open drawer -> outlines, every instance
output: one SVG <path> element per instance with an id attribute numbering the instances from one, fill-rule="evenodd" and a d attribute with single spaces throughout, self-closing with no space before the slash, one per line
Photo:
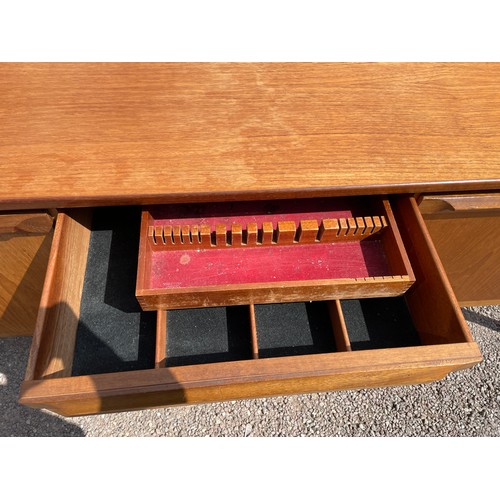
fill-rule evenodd
<path id="1" fill-rule="evenodd" d="M 29 406 L 48 409 L 64 415 L 76 415 L 223 400 L 329 390 L 418 383 L 439 379 L 451 371 L 472 366 L 481 360 L 479 349 L 472 339 L 413 197 L 402 197 L 395 200 L 393 206 L 401 236 L 415 275 L 415 282 L 403 295 L 383 298 L 340 296 L 316 302 L 257 303 L 213 308 L 142 311 L 135 297 L 135 287 L 139 240 L 140 210 L 133 207 L 100 209 L 91 210 L 73 210 L 59 215 L 25 382 L 22 386 L 20 402 Z"/>

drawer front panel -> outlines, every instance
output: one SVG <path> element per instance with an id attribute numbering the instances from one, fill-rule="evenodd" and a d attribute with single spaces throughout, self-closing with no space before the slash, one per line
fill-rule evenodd
<path id="1" fill-rule="evenodd" d="M 472 343 L 463 343 L 435 346 L 425 346 L 387 350 L 311 355 L 169 368 L 133 372 L 24 382 L 20 403 L 37 408 L 44 408 L 69 416 L 150 408 L 162 406 L 203 403 L 227 400 L 338 390 L 423 383 L 440 379 L 453 370 L 467 368 L 477 363 L 480 358 L 476 345 Z"/>
<path id="2" fill-rule="evenodd" d="M 462 195 L 441 197 L 435 196 L 424 197 L 419 207 L 425 219 L 428 229 L 453 288 L 458 301 L 462 306 L 500 304 L 500 229 L 500 194 L 488 194 L 486 195 Z"/>
<path id="3" fill-rule="evenodd" d="M 32 335 L 34 331 L 52 240 L 52 233 L 53 217 L 47 213 L 31 211 L 32 212 L 0 213 L 0 337 L 19 335 Z"/>

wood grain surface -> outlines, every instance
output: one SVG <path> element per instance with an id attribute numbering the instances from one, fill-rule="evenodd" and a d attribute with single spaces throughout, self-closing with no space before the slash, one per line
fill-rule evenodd
<path id="1" fill-rule="evenodd" d="M 46 234 L 50 232 L 53 226 L 53 217 L 45 211 L 28 211 L 26 212 L 8 212 L 0 213 L 0 235 L 11 235 L 15 234 L 20 235 L 25 235 Z"/>
<path id="2" fill-rule="evenodd" d="M 86 267 L 90 237 L 90 229 L 92 209 L 81 209 L 58 214 L 42 293 L 26 373 L 26 379 L 47 378 L 68 376 L 71 374 L 76 336 L 80 312 L 80 305 Z"/>
<path id="3" fill-rule="evenodd" d="M 93 205 L 264 198 L 344 194 L 496 189 L 500 188 L 500 63 L 447 64 L 397 63 L 326 64 L 322 63 L 165 64 L 91 63 L 25 64 L 9 63 L 0 66 L 0 208 L 37 208 Z"/>
<path id="4" fill-rule="evenodd" d="M 14 234 L 0 234 L 0 337 L 21 335 L 26 336 L 33 335 L 48 262 L 52 239 L 52 231 L 47 234 L 26 235 Z"/>

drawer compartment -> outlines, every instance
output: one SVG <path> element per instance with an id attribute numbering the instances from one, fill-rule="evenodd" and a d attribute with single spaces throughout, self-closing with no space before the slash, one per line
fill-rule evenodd
<path id="1" fill-rule="evenodd" d="M 158 316 L 159 328 L 166 327 L 164 339 L 159 346 L 160 353 L 158 360 L 161 366 L 175 366 L 252 359 L 252 350 L 250 318 L 249 306 L 232 306 L 230 307 L 202 308 L 198 309 L 170 311 L 162 316 Z"/>
<path id="2" fill-rule="evenodd" d="M 94 216 L 90 210 L 74 210 L 61 213 L 58 219 L 25 381 L 22 386 L 20 402 L 29 406 L 48 409 L 64 415 L 74 415 L 295 393 L 428 382 L 442 377 L 453 370 L 469 367 L 481 360 L 480 352 L 471 337 L 413 198 L 395 199 L 394 210 L 415 274 L 415 282 L 394 306 L 377 304 L 378 298 L 363 299 L 374 303 L 350 308 L 347 299 L 312 302 L 253 304 L 204 310 L 193 309 L 142 311 L 134 297 L 135 267 L 137 260 L 140 209 L 111 208 L 94 210 Z M 361 327 L 355 328 L 352 319 L 362 311 Z M 389 330 L 384 325 L 395 318 L 397 327 Z"/>
<path id="3" fill-rule="evenodd" d="M 136 295 L 143 309 L 148 310 L 207 307 L 253 303 L 291 302 L 340 298 L 397 295 L 404 293 L 415 280 L 388 200 L 380 197 L 354 198 L 329 198 L 317 200 L 286 200 L 266 202 L 217 203 L 183 206 L 158 206 L 145 209 L 142 215 L 139 263 Z"/>

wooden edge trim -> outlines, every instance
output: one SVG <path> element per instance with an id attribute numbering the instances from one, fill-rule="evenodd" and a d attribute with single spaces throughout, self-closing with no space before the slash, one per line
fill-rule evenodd
<path id="1" fill-rule="evenodd" d="M 390 203 L 388 199 L 385 198 L 382 200 L 388 222 L 388 230 L 391 231 L 397 244 L 399 251 L 400 256 L 407 274 L 411 282 L 415 282 L 415 275 L 412 268 L 411 263 L 409 258 L 402 238 Z"/>
<path id="2" fill-rule="evenodd" d="M 58 216 L 54 231 L 43 288 L 40 301 L 40 304 L 48 304 L 51 292 L 55 274 L 56 264 L 58 260 L 58 255 L 61 244 L 61 236 L 65 230 L 68 217 L 67 213 L 61 212 Z M 33 380 L 35 375 L 36 361 L 38 357 L 47 311 L 47 307 L 40 307 L 38 313 L 29 354 L 25 376 L 25 380 Z"/>
<path id="3" fill-rule="evenodd" d="M 481 179 L 459 180 L 461 179 L 426 182 L 397 183 L 333 186 L 305 187 L 301 189 L 291 188 L 247 190 L 237 190 L 216 192 L 198 191 L 193 192 L 147 193 L 122 194 L 116 195 L 105 194 L 92 196 L 88 195 L 80 196 L 19 196 L 5 197 L 0 200 L 0 209 L 5 210 L 14 210 L 103 206 L 134 205 L 150 205 L 154 204 L 203 202 L 236 201 L 267 200 L 293 198 L 307 198 L 337 196 L 404 194 L 435 192 L 494 190 L 500 189 L 500 178 L 487 178 Z"/>
<path id="4" fill-rule="evenodd" d="M 408 276 L 391 276 L 329 281 L 325 280 L 305 282 L 279 282 L 268 284 L 250 284 L 246 286 L 236 286 L 226 285 L 223 289 L 212 287 L 187 288 L 180 291 L 171 289 L 151 290 L 141 290 L 136 292 L 136 296 L 141 306 L 144 311 L 155 311 L 159 309 L 181 309 L 237 305 L 247 305 L 251 302 L 257 303 L 315 301 L 369 297 L 377 297 L 402 295 L 413 285 Z"/>
<path id="5" fill-rule="evenodd" d="M 332 301 L 328 301 L 328 306 L 331 323 L 336 345 L 337 351 L 342 352 L 348 352 L 352 351 L 350 341 L 348 334 L 340 301 L 338 300 L 334 300 Z"/>
<path id="6" fill-rule="evenodd" d="M 156 334 L 155 355 L 155 368 L 164 368 L 166 363 L 166 352 L 167 330 L 167 312 L 164 310 L 158 310 L 157 313 Z"/>
<path id="7" fill-rule="evenodd" d="M 496 212 L 500 211 L 500 193 L 469 193 L 471 194 L 441 195 L 426 195 L 421 198 L 419 205 L 420 212 L 424 215 L 441 215 L 449 213 L 457 215 L 470 212 Z"/>
<path id="8" fill-rule="evenodd" d="M 151 245 L 148 233 L 148 228 L 151 217 L 148 210 L 143 210 L 141 215 L 140 234 L 138 258 L 138 262 L 136 284 L 136 295 L 141 291 L 147 287 L 145 282 L 148 271 L 147 267 L 150 260 L 149 255 L 151 251 L 150 247 Z"/>
<path id="9" fill-rule="evenodd" d="M 410 276 L 404 275 L 389 275 L 387 276 L 375 276 L 356 278 L 326 279 L 305 281 L 306 280 L 296 281 L 270 282 L 256 283 L 230 284 L 224 285 L 224 291 L 234 292 L 237 291 L 256 290 L 274 288 L 280 289 L 285 288 L 310 287 L 340 285 L 352 285 L 367 282 L 390 282 L 405 283 L 412 281 Z M 140 289 L 136 290 L 137 296 L 154 296 L 159 294 L 164 295 L 178 295 L 198 293 L 203 293 L 211 291 L 221 291 L 221 285 L 215 285 L 211 286 L 205 286 L 178 288 L 146 289 Z"/>

